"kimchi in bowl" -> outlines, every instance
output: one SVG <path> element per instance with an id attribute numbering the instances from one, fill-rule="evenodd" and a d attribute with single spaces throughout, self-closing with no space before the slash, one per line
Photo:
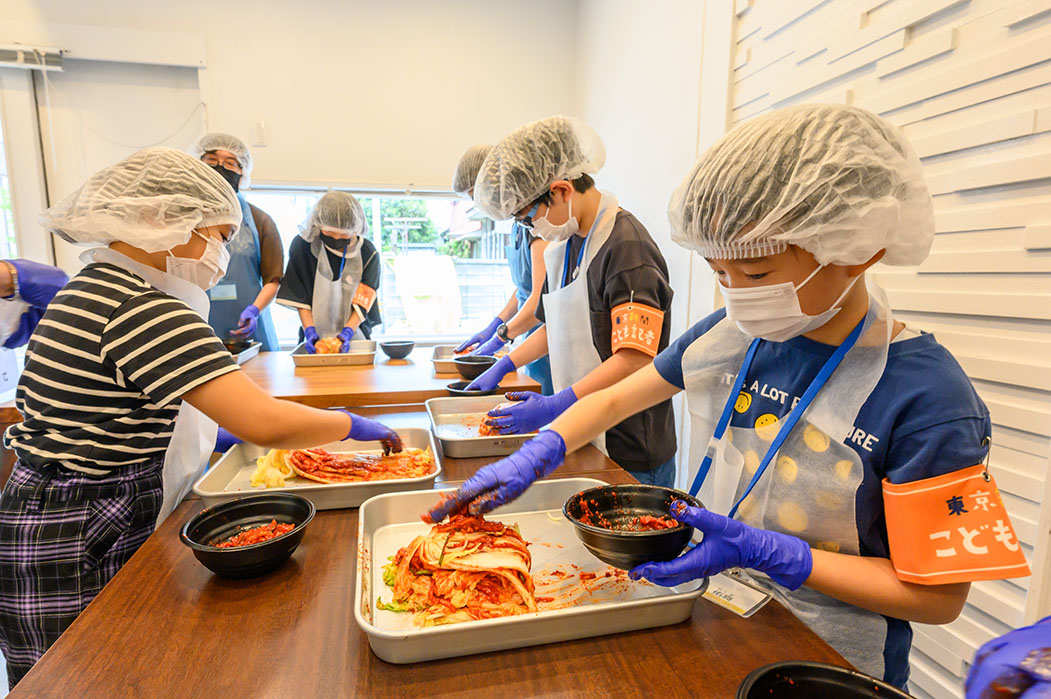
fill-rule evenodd
<path id="1" fill-rule="evenodd" d="M 674 500 L 682 500 L 691 506 L 700 507 L 700 502 L 686 493 L 675 489 L 649 485 L 633 484 L 629 485 L 607 485 L 588 489 L 569 497 L 563 508 L 563 514 L 574 526 L 577 536 L 592 555 L 613 567 L 628 570 L 647 562 L 671 560 L 681 554 L 691 540 L 694 528 L 673 520 L 668 511 Z"/>
<path id="2" fill-rule="evenodd" d="M 302 540 L 306 527 L 313 518 L 316 510 L 312 502 L 300 496 L 286 493 L 271 493 L 235 499 L 203 510 L 185 523 L 180 533 L 180 540 L 192 550 L 196 559 L 217 575 L 233 578 L 253 577 L 267 573 L 281 566 L 294 552 Z M 257 527 L 264 527 L 276 522 L 279 531 L 292 524 L 292 529 L 284 533 L 265 532 L 266 540 L 242 545 L 229 545 L 233 537 L 248 534 Z"/>

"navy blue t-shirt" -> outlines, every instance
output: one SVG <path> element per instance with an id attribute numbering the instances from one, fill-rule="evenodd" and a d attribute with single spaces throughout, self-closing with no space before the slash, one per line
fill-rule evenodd
<path id="1" fill-rule="evenodd" d="M 858 414 L 852 433 L 843 441 L 857 451 L 865 472 L 856 495 L 855 510 L 861 556 L 889 557 L 881 483 L 884 477 L 897 484 L 921 480 L 973 466 L 984 461 L 988 447 L 983 443 L 992 431 L 988 410 L 955 358 L 929 334 L 890 343 L 885 372 Z M 836 347 L 800 337 L 781 343 L 762 341 L 742 387 L 753 399 L 745 413 L 732 412 L 731 426 L 754 428 L 757 417 L 769 413 L 781 418 L 789 412 L 796 398 L 801 396 Z M 687 347 L 726 316 L 723 308 L 698 322 L 656 357 L 653 364 L 665 381 L 684 389 L 682 357 Z M 888 618 L 888 634 L 884 655 L 888 682 L 907 676 L 908 654 L 912 633 L 906 621 Z"/>

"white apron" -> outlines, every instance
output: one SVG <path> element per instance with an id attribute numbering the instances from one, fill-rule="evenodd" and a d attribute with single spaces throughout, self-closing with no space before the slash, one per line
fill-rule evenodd
<path id="1" fill-rule="evenodd" d="M 571 279 L 563 279 L 571 240 L 550 244 L 544 252 L 549 292 L 543 295 L 543 302 L 553 389 L 557 392 L 565 389 L 591 372 L 603 362 L 594 345 L 586 275 L 589 265 L 611 234 L 619 208 L 617 197 L 603 191 L 595 220 L 581 249 L 581 259 Z M 591 442 L 594 446 L 607 455 L 604 432 Z"/>
<path id="2" fill-rule="evenodd" d="M 333 280 L 333 273 L 323 244 L 320 237 L 311 242 L 311 251 L 317 259 L 311 310 L 316 330 L 321 339 L 333 337 L 343 330 L 350 316 L 353 298 L 362 277 L 363 269 L 361 250 L 364 240 L 363 236 L 358 235 L 356 242 L 345 251 L 342 273 L 338 279 Z"/>
<path id="3" fill-rule="evenodd" d="M 194 483 L 207 468 L 217 435 L 218 424 L 185 401 L 182 401 L 176 419 L 172 437 L 165 454 L 162 474 L 163 480 L 163 498 L 156 524 L 158 527 L 183 499 Z M 134 273 L 156 288 L 184 302 L 206 322 L 210 308 L 207 293 L 196 285 L 135 261 L 109 248 L 94 248 L 83 253 L 79 258 L 86 264 L 97 262 L 109 263 Z"/>
<path id="4" fill-rule="evenodd" d="M 850 349 L 791 431 L 748 496 L 743 497 L 781 425 L 788 417 L 761 416 L 752 428 L 733 426 L 719 439 L 713 438 L 726 401 L 735 401 L 735 412 L 746 413 L 750 402 L 746 395 L 754 378 L 747 378 L 740 396 L 729 395 L 751 341 L 731 320 L 723 319 L 688 347 L 682 358 L 684 382 L 691 419 L 690 466 L 695 470 L 708 452 L 713 462 L 700 490 L 701 500 L 712 510 L 726 516 L 736 504 L 735 518 L 751 526 L 798 536 L 815 548 L 855 555 L 859 553 L 854 499 L 863 477 L 862 461 L 854 449 L 845 443 L 859 411 L 885 371 L 893 321 L 883 290 L 870 282 L 870 307 L 857 343 Z M 883 617 L 804 587 L 793 592 L 773 583 L 766 575 L 751 573 L 753 580 L 766 589 L 860 670 L 876 677 L 884 677 L 883 651 L 887 628 Z M 764 377 L 755 377 L 762 386 Z"/>

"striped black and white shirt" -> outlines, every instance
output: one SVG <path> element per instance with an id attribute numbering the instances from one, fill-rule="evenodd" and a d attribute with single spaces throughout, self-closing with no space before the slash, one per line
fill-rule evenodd
<path id="1" fill-rule="evenodd" d="M 93 475 L 104 475 L 116 468 L 162 458 L 173 432 L 181 396 L 198 385 L 239 368 L 206 322 L 182 301 L 155 288 L 136 275 L 110 263 L 94 263 L 81 270 L 52 301 L 28 344 L 25 367 L 17 388 L 16 404 L 25 421 L 8 429 L 4 441 L 22 460 L 37 466 L 50 462 Z"/>

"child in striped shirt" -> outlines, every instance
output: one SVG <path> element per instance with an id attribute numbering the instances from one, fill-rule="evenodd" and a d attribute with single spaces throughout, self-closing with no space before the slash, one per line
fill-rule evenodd
<path id="1" fill-rule="evenodd" d="M 41 216 L 46 228 L 73 243 L 99 245 L 82 256 L 87 265 L 55 296 L 29 343 L 15 401 L 25 421 L 8 429 L 4 442 L 19 458 L 0 498 L 0 643 L 12 688 L 155 529 L 156 523 L 176 506 L 212 450 L 218 423 L 239 438 L 274 448 L 303 448 L 348 438 L 382 441 L 387 449 L 401 450 L 397 435 L 383 425 L 345 411 L 320 410 L 271 397 L 243 374 L 207 323 L 207 290 L 223 277 L 228 257 L 224 245 L 240 224 L 241 209 L 233 189 L 207 165 L 174 149 L 152 148 L 141 151 L 93 175 L 82 188 Z"/>

